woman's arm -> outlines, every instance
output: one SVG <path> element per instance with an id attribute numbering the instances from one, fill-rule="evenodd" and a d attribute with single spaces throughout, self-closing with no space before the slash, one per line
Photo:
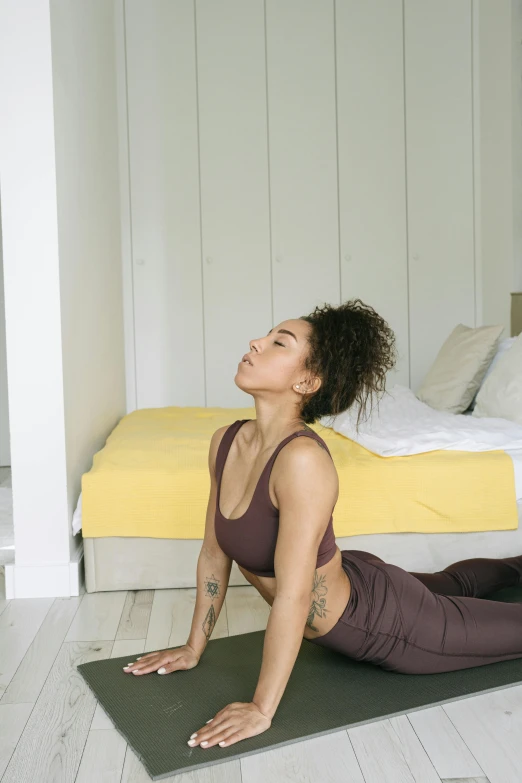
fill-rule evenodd
<path id="1" fill-rule="evenodd" d="M 221 610 L 229 583 L 232 561 L 221 549 L 216 539 L 214 526 L 216 509 L 217 485 L 215 471 L 215 465 L 217 450 L 222 437 L 227 427 L 221 427 L 213 434 L 209 450 L 208 463 L 211 484 L 206 516 L 205 533 L 197 564 L 197 582 L 196 603 L 190 632 L 187 643 L 200 657 L 203 652 L 213 631 Z"/>
<path id="2" fill-rule="evenodd" d="M 191 628 L 187 643 L 197 654 L 201 656 L 212 634 L 222 608 L 229 581 L 232 561 L 228 558 L 212 557 L 202 547 L 197 564 L 197 584 L 196 601 Z"/>
<path id="3" fill-rule="evenodd" d="M 304 626 L 309 612 L 310 595 L 305 598 L 291 598 L 274 601 L 266 628 L 263 652 L 263 659 L 258 683 L 252 700 L 262 713 L 271 719 L 274 715 L 282 697 L 302 643 Z"/>
<path id="4" fill-rule="evenodd" d="M 265 632 L 262 666 L 253 702 L 265 716 L 272 718 L 282 697 L 302 643 L 304 629 L 310 609 L 318 550 L 338 495 L 338 476 L 330 456 L 308 440 L 304 438 L 295 441 L 279 455 L 281 480 L 275 490 L 279 506 L 279 529 L 274 562 L 276 581 L 276 593 Z"/>

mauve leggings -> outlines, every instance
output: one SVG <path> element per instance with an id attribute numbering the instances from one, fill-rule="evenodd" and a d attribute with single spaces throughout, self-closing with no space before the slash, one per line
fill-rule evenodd
<path id="1" fill-rule="evenodd" d="M 432 573 L 409 572 L 370 553 L 359 550 L 342 550 L 342 564 L 351 582 L 352 591 L 345 610 L 334 627 L 325 634 L 308 641 L 338 651 L 356 660 L 369 662 L 391 671 L 416 674 L 436 673 L 461 669 L 522 657 L 522 603 L 505 603 L 481 597 L 501 588 L 522 583 L 522 555 L 502 559 L 476 558 L 459 561 L 438 572 Z"/>

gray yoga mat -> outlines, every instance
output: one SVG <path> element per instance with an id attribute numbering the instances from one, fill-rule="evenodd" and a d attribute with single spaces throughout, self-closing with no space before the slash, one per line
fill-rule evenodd
<path id="1" fill-rule="evenodd" d="M 191 748 L 186 744 L 193 732 L 199 729 L 222 708 L 234 701 L 251 702 L 256 687 L 262 660 L 264 630 L 210 641 L 198 665 L 193 669 L 160 676 L 155 672 L 140 676 L 124 673 L 123 668 L 134 655 L 80 664 L 77 668 L 118 730 L 139 758 L 153 780 L 238 758 L 343 729 L 522 683 L 522 658 L 442 674 L 412 675 L 386 671 L 370 663 L 358 662 L 338 653 L 315 645 L 304 639 L 284 693 L 270 728 L 265 732 L 227 747 Z M 500 590 L 490 596 L 490 600 L 522 603 L 522 587 Z"/>

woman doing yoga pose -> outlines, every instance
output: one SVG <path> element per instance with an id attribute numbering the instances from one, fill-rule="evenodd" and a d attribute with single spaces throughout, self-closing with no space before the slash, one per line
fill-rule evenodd
<path id="1" fill-rule="evenodd" d="M 324 440 L 307 425 L 324 416 L 335 415 L 357 404 L 360 417 L 374 394 L 385 390 L 385 375 L 395 362 L 395 338 L 389 326 L 373 309 L 354 299 L 338 307 L 316 308 L 311 315 L 284 321 L 263 337 L 250 341 L 250 351 L 240 362 L 234 382 L 255 399 L 256 419 L 239 420 L 214 432 L 208 453 L 211 484 L 204 539 L 197 566 L 197 600 L 187 645 L 142 656 L 124 670 L 135 674 L 168 673 L 196 666 L 214 629 L 223 603 L 233 561 L 271 607 L 265 634 L 261 671 L 252 702 L 228 704 L 191 737 L 189 744 L 204 747 L 229 745 L 269 729 L 304 639 L 390 671 L 419 674 L 451 671 L 522 657 L 522 604 L 496 602 L 483 597 L 498 589 L 522 583 L 522 555 L 501 559 L 479 558 L 463 560 L 435 573 L 412 573 L 361 550 L 339 550 L 335 542 L 332 514 L 339 492 L 337 471 Z"/>

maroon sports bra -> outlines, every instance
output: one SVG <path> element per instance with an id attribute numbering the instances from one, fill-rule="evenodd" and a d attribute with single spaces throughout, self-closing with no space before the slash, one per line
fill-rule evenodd
<path id="1" fill-rule="evenodd" d="M 292 439 L 299 436 L 309 436 L 321 442 L 331 456 L 327 447 L 322 438 L 311 430 L 303 430 L 290 434 L 278 445 L 265 466 L 257 484 L 250 504 L 245 513 L 236 519 L 226 519 L 220 511 L 220 491 L 224 466 L 233 440 L 238 430 L 248 419 L 234 421 L 225 432 L 219 445 L 216 460 L 217 499 L 216 503 L 215 530 L 216 538 L 221 548 L 226 554 L 251 573 L 261 576 L 274 577 L 274 557 L 279 525 L 279 510 L 272 503 L 269 492 L 269 478 L 273 464 L 281 448 Z M 328 562 L 335 556 L 336 548 L 332 514 L 319 548 L 316 569 Z"/>

